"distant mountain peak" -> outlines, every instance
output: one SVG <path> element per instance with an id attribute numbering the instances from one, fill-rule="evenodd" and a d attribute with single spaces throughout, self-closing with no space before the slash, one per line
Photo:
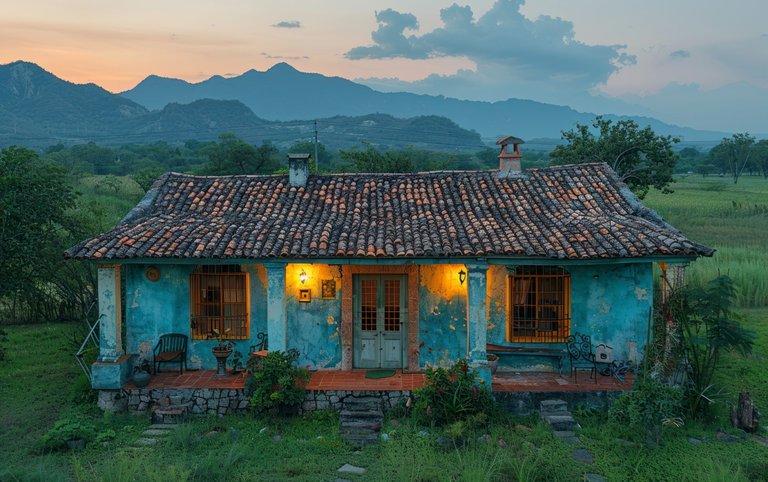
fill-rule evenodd
<path id="1" fill-rule="evenodd" d="M 299 71 L 289 64 L 285 62 L 280 62 L 275 64 L 265 72 L 275 74 L 290 73 L 300 73 Z"/>

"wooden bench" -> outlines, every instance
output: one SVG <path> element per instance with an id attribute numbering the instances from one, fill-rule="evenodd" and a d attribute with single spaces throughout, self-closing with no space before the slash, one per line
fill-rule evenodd
<path id="1" fill-rule="evenodd" d="M 181 374 L 186 367 L 187 349 L 188 337 L 183 334 L 170 333 L 161 335 L 157 344 L 154 348 L 154 373 L 157 373 L 161 363 L 179 363 L 179 371 Z"/>
<path id="2" fill-rule="evenodd" d="M 553 358 L 557 359 L 559 374 L 562 375 L 563 363 L 567 353 L 565 349 L 557 348 L 520 347 L 516 346 L 511 346 L 492 344 L 487 344 L 486 349 L 487 353 L 499 356 L 521 356 L 544 357 Z"/>

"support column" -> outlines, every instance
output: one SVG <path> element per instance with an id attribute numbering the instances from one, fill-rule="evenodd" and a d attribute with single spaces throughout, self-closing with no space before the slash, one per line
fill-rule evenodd
<path id="1" fill-rule="evenodd" d="M 285 287 L 285 263 L 264 263 L 267 273 L 267 319 L 268 349 L 271 351 L 287 351 Z"/>
<path id="2" fill-rule="evenodd" d="M 100 350 L 98 360 L 102 362 L 116 362 L 124 353 L 122 346 L 122 318 L 121 295 L 121 265 L 98 265 L 98 287 Z"/>
<path id="3" fill-rule="evenodd" d="M 130 357 L 124 354 L 122 339 L 121 273 L 121 265 L 97 265 L 98 279 L 99 327 L 99 354 L 96 361 L 91 368 L 91 382 L 92 388 L 104 391 L 106 396 L 114 401 L 118 401 L 121 395 L 117 391 L 128 381 Z M 114 409 L 107 406 L 100 403 L 105 408 Z"/>
<path id="4" fill-rule="evenodd" d="M 468 340 L 469 364 L 472 369 L 477 371 L 480 380 L 484 382 L 487 389 L 491 390 L 491 376 L 487 358 L 486 346 L 487 342 L 487 312 L 486 307 L 487 285 L 487 276 L 488 264 L 482 262 L 467 264 L 468 276 Z"/>

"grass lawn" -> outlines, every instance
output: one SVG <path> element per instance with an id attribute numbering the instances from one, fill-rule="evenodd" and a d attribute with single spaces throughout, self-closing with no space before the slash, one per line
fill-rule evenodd
<path id="1" fill-rule="evenodd" d="M 605 421 L 605 414 L 577 413 L 577 418 L 584 428 L 578 434 L 595 457 L 595 465 L 586 468 L 570 456 L 573 446 L 554 438 L 550 429 L 536 417 L 522 418 L 503 417 L 488 426 L 449 434 L 428 427 L 426 436 L 402 417 L 397 424 L 388 423 L 384 430 L 391 440 L 359 452 L 345 445 L 338 435 L 338 420 L 333 412 L 319 412 L 296 419 L 262 419 L 246 416 L 193 418 L 160 445 L 150 448 L 135 448 L 135 442 L 150 423 L 147 416 L 103 416 L 91 400 L 84 400 L 78 386 L 79 370 L 70 354 L 69 338 L 76 327 L 67 324 L 8 327 L 10 351 L 0 373 L 2 400 L 0 407 L 0 480 L 77 480 L 81 481 L 176 480 L 333 480 L 340 475 L 335 471 L 346 462 L 369 469 L 364 476 L 344 475 L 355 480 L 580 480 L 586 471 L 601 473 L 610 480 L 764 480 L 768 473 L 768 449 L 753 441 L 726 443 L 715 440 L 717 429 L 728 430 L 724 417 L 706 426 L 694 422 L 667 432 L 660 446 L 625 445 L 631 436 Z M 732 398 L 742 386 L 749 387 L 758 406 L 767 407 L 765 360 L 768 355 L 768 309 L 744 311 L 751 326 L 760 333 L 755 352 L 748 360 L 734 355 L 726 356 L 718 379 Z M 92 442 L 82 451 L 47 452 L 38 450 L 40 440 L 57 418 L 79 413 L 94 424 L 97 433 L 115 432 L 106 444 Z M 703 445 L 690 445 L 688 436 L 704 440 Z M 486 433 L 491 438 L 488 442 L 477 439 Z"/>
<path id="2" fill-rule="evenodd" d="M 727 274 L 733 279 L 739 289 L 737 300 L 739 305 L 747 307 L 768 306 L 768 230 L 768 181 L 760 177 L 742 177 L 735 185 L 726 178 L 691 176 L 676 179 L 673 194 L 663 194 L 658 191 L 651 191 L 644 201 L 646 205 L 656 210 L 668 221 L 691 239 L 717 249 L 713 258 L 703 258 L 692 263 L 687 280 L 694 283 L 710 280 L 721 274 Z"/>

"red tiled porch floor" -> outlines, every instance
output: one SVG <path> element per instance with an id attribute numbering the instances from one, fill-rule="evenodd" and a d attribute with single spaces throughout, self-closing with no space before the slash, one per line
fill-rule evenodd
<path id="1" fill-rule="evenodd" d="M 501 372 L 493 377 L 493 391 L 499 392 L 508 391 L 527 392 L 602 391 L 629 390 L 632 388 L 634 378 L 633 374 L 628 374 L 624 382 L 620 383 L 615 379 L 599 375 L 596 381 L 590 378 L 588 372 L 579 372 L 578 384 L 571 376 L 548 372 Z M 380 379 L 365 379 L 366 370 L 342 371 L 338 370 L 320 370 L 312 373 L 307 390 L 383 390 L 387 391 L 416 389 L 424 385 L 424 373 L 404 373 L 399 369 L 394 376 Z M 195 388 L 236 389 L 243 388 L 245 379 L 241 374 L 236 375 L 229 373 L 222 377 L 216 376 L 214 370 L 201 370 L 197 371 L 187 371 L 182 374 L 175 372 L 162 372 L 152 376 L 148 389 L 169 388 Z M 129 389 L 136 388 L 130 381 L 124 388 Z"/>

